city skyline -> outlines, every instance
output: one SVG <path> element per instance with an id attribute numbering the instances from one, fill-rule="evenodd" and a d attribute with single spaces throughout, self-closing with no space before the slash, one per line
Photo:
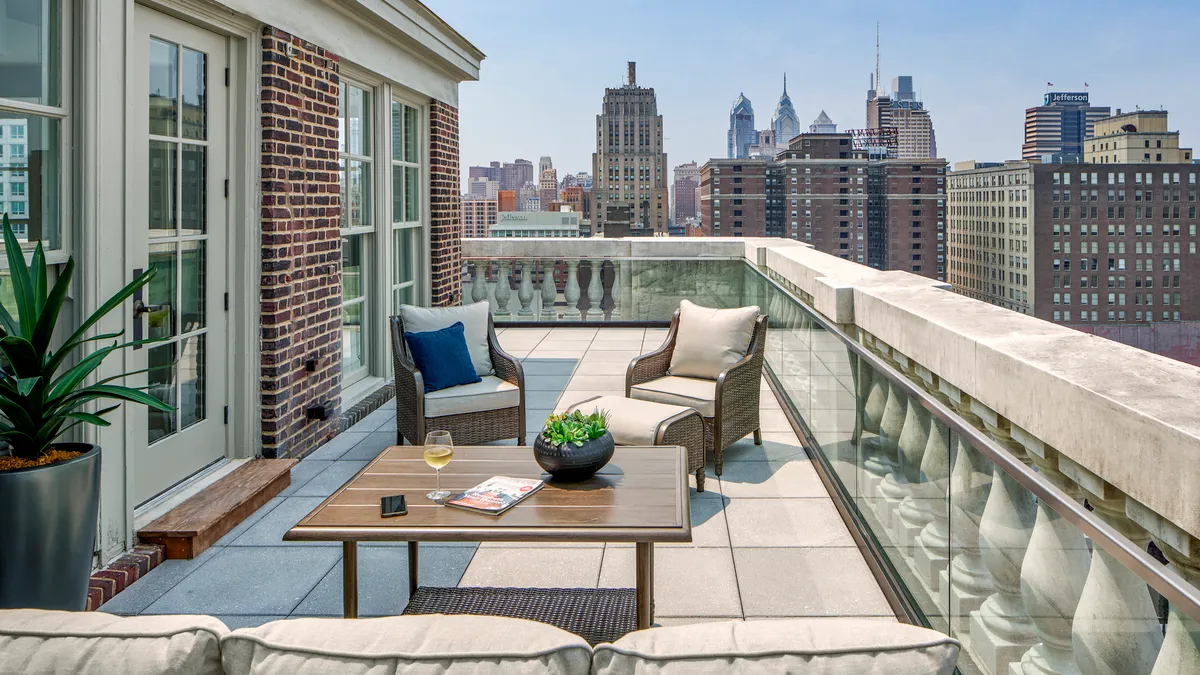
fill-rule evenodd
<path id="1" fill-rule="evenodd" d="M 666 129 L 664 148 L 675 164 L 726 156 L 729 106 L 740 93 L 773 109 L 784 71 L 798 118 L 806 125 L 824 110 L 844 129 L 866 127 L 862 98 L 875 64 L 875 21 L 880 22 L 883 82 L 903 74 L 915 77 L 919 96 L 936 115 L 938 153 L 950 161 L 1019 159 L 1025 109 L 1040 104 L 1050 81 L 1056 91 L 1089 91 L 1095 103 L 1125 110 L 1163 108 L 1171 111 L 1175 130 L 1199 132 L 1200 92 L 1179 85 L 1172 69 L 1146 68 L 1146 54 L 1163 63 L 1188 62 L 1188 16 L 1200 18 L 1199 9 L 1182 2 L 1158 2 L 1144 8 L 1148 16 L 1169 13 L 1179 19 L 1145 33 L 1125 32 L 1119 42 L 1092 39 L 1110 33 L 1112 16 L 1124 10 L 1118 2 L 1044 7 L 1028 2 L 1013 3 L 1002 14 L 946 2 L 923 4 L 919 10 L 873 2 L 857 3 L 851 13 L 840 7 L 764 3 L 737 15 L 707 10 L 704 3 L 640 6 L 616 0 L 602 16 L 551 3 L 529 3 L 516 12 L 509 6 L 429 0 L 429 6 L 487 53 L 479 82 L 464 83 L 460 91 L 462 167 L 515 157 L 553 156 L 560 173 L 588 170 L 594 146 L 594 125 L 605 87 L 620 86 L 627 61 L 638 61 L 641 85 L 655 88 Z M 556 82 L 551 104 L 505 106 L 530 77 L 530 63 L 538 63 L 538 79 Z M 658 40 L 645 41 L 626 31 L 604 30 L 605 23 L 633 13 L 641 23 L 674 26 Z M 997 67 L 981 44 L 1005 44 L 1003 67 Z M 700 49 L 724 41 L 742 46 L 737 49 Z M 764 24 L 753 19 L 766 13 L 786 19 Z M 598 21 L 597 30 L 562 30 Z M 576 54 L 575 58 L 544 58 L 547 53 Z M 805 40 L 794 39 L 798 26 L 804 26 Z"/>

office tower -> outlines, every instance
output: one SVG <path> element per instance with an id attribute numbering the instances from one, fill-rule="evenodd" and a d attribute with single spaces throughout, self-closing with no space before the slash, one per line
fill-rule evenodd
<path id="1" fill-rule="evenodd" d="M 523 211 L 530 210 L 531 200 L 538 200 L 538 204 L 540 205 L 539 187 L 531 181 L 526 181 L 516 192 L 517 211 Z M 539 210 L 540 207 L 531 210 Z"/>
<path id="2" fill-rule="evenodd" d="M 727 135 L 727 158 L 739 158 L 748 156 L 749 146 L 757 140 L 757 133 L 755 129 L 753 108 L 749 99 L 745 98 L 744 94 L 740 94 L 734 102 L 730 112 L 730 125 Z"/>
<path id="3" fill-rule="evenodd" d="M 502 168 L 500 189 L 516 191 L 520 189 L 526 182 L 534 181 L 533 166 L 530 161 L 522 159 L 517 159 L 511 163 L 505 163 Z"/>
<path id="4" fill-rule="evenodd" d="M 786 75 L 784 73 L 783 90 L 771 121 L 771 129 L 773 133 L 773 142 L 782 148 L 786 148 L 791 139 L 800 134 L 800 127 L 798 117 L 786 89 Z"/>
<path id="5" fill-rule="evenodd" d="M 593 186 L 594 212 L 592 220 L 592 234 L 604 232 L 607 222 L 626 223 L 629 233 L 636 236 L 666 234 L 668 225 L 667 156 L 663 149 L 663 118 L 658 113 L 654 89 L 637 86 L 635 64 L 629 61 L 626 85 L 615 88 L 606 88 L 601 113 L 596 117 L 597 150 L 593 157 Z"/>
<path id="6" fill-rule="evenodd" d="M 547 208 L 553 202 L 558 201 L 558 190 L 557 171 L 549 165 L 547 168 L 543 169 L 540 175 L 539 186 L 539 196 L 543 208 Z M 544 157 L 543 160 L 548 160 L 548 157 Z"/>
<path id="7" fill-rule="evenodd" d="M 516 203 L 516 195 L 515 191 L 509 190 L 497 190 L 497 212 L 512 212 L 517 210 Z"/>
<path id="8" fill-rule="evenodd" d="M 576 174 L 566 174 L 560 182 L 559 185 L 560 192 L 565 189 L 578 186 L 578 178 Z"/>
<path id="9" fill-rule="evenodd" d="M 463 237 L 485 237 L 489 235 L 490 227 L 496 223 L 498 208 L 497 200 L 493 198 L 485 198 L 468 195 L 462 200 L 462 209 Z"/>
<path id="10" fill-rule="evenodd" d="M 1120 164 L 1133 163 L 1157 164 L 1162 163 L 1190 163 L 1193 155 L 1190 148 L 1180 148 L 1179 131 L 1168 131 L 1168 114 L 1166 110 L 1138 111 L 1123 114 L 1119 108 L 1114 116 L 1097 120 L 1094 125 L 1094 135 L 1085 140 L 1084 163 Z"/>
<path id="11" fill-rule="evenodd" d="M 469 179 L 482 178 L 499 182 L 503 181 L 502 180 L 503 169 L 500 162 L 494 161 L 487 166 L 473 166 L 469 167 Z"/>
<path id="12" fill-rule="evenodd" d="M 828 133 L 837 133 L 837 126 L 823 109 L 818 116 L 809 127 L 811 133 L 827 134 Z"/>
<path id="13" fill-rule="evenodd" d="M 1083 158 L 1083 140 L 1092 136 L 1095 122 L 1110 116 L 1110 107 L 1091 106 L 1088 92 L 1051 92 L 1045 94 L 1043 105 L 1027 109 L 1025 115 L 1025 133 L 1021 159 L 1032 160 L 1043 160 L 1048 154 L 1051 161 L 1079 162 Z"/>
<path id="14" fill-rule="evenodd" d="M 944 230 L 944 181 L 947 162 L 941 159 L 887 159 L 855 147 L 852 134 L 808 134 L 799 135 L 776 158 L 712 159 L 701 168 L 701 230 L 706 236 L 786 237 L 809 243 L 819 250 L 882 270 L 903 270 L 936 279 L 944 278 L 944 251 L 939 236 Z"/>
<path id="15" fill-rule="evenodd" d="M 885 94 L 882 89 L 878 32 L 877 27 L 876 68 L 867 93 L 866 110 L 867 129 L 882 129 L 891 127 L 895 129 L 895 144 L 873 149 L 881 154 L 884 149 L 888 157 L 900 159 L 926 159 L 937 158 L 936 138 L 930 113 L 918 99 L 914 89 L 912 76 L 904 75 L 893 78 L 891 95 Z"/>
<path id="16" fill-rule="evenodd" d="M 539 176 L 548 169 L 552 169 L 553 165 L 552 160 L 550 156 L 543 156 L 539 158 L 538 171 Z"/>
<path id="17" fill-rule="evenodd" d="M 469 194 L 476 197 L 491 199 L 496 199 L 499 188 L 499 181 L 484 178 L 472 178 L 469 182 Z"/>
<path id="18" fill-rule="evenodd" d="M 577 172 L 575 175 L 577 180 L 577 184 L 586 191 L 591 191 L 593 179 L 591 174 L 587 172 Z"/>
<path id="19" fill-rule="evenodd" d="M 1200 320 L 1200 274 L 1196 273 L 1197 184 L 1200 180 L 1200 166 L 1192 163 L 1050 163 L 1018 160 L 1001 163 L 960 162 L 949 175 L 948 280 L 959 294 L 1133 344 L 1154 344 L 1153 350 L 1169 354 L 1170 346 L 1156 341 L 1172 339 L 1168 330 L 1150 334 L 1149 324 Z"/>
<path id="20" fill-rule="evenodd" d="M 699 166 L 694 161 L 679 165 L 674 168 L 674 179 L 672 185 L 672 196 L 674 223 L 679 226 L 689 219 L 696 219 L 699 214 L 696 190 L 699 186 L 700 172 Z"/>

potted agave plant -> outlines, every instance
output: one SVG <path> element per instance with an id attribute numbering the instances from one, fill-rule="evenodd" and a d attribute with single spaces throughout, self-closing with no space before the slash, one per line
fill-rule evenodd
<path id="1" fill-rule="evenodd" d="M 32 607 L 47 609 L 81 610 L 85 608 L 98 520 L 101 454 L 98 446 L 61 440 L 75 425 L 109 426 L 105 416 L 118 408 L 121 402 L 133 402 L 169 412 L 173 408 L 142 391 L 115 384 L 124 374 L 84 384 L 110 353 L 151 340 L 119 343 L 121 332 L 87 336 L 89 330 L 154 277 L 153 267 L 108 299 L 55 349 L 50 345 L 71 283 L 75 260 L 67 260 L 52 289 L 48 287 L 46 258 L 39 243 L 28 265 L 5 214 L 2 226 L 16 316 L 0 303 L 0 438 L 8 444 L 0 454 L 0 608 Z M 85 410 L 95 401 L 117 402 L 92 412 Z M 104 346 L 88 351 L 93 343 Z"/>
<path id="2" fill-rule="evenodd" d="M 610 460 L 614 452 L 614 440 L 608 429 L 609 412 L 597 409 L 588 415 L 576 410 L 568 413 L 550 416 L 536 439 L 533 446 L 535 459 L 540 466 L 558 480 L 580 480 L 590 477 Z"/>

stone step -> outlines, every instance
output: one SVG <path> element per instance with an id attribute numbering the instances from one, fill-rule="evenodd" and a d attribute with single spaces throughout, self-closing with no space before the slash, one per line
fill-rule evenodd
<path id="1" fill-rule="evenodd" d="M 297 460 L 293 459 L 256 459 L 246 463 L 138 531 L 139 542 L 165 545 L 167 559 L 190 559 L 197 556 L 287 487 L 290 483 L 290 470 Z"/>

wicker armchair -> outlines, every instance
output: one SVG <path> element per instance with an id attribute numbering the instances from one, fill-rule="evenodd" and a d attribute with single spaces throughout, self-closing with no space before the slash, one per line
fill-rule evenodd
<path id="1" fill-rule="evenodd" d="M 520 362 L 500 348 L 490 314 L 488 320 L 488 344 L 495 377 L 517 387 L 519 403 L 514 406 L 454 414 L 430 415 L 422 374 L 416 367 L 403 337 L 404 325 L 400 315 L 391 317 L 392 348 L 396 396 L 397 444 L 402 444 L 406 438 L 413 445 L 423 444 L 427 432 L 435 430 L 445 430 L 450 432 L 455 443 L 465 445 L 515 438 L 518 446 L 526 443 L 525 420 L 525 394 L 523 370 Z M 442 392 L 449 392 L 460 388 L 453 387 Z M 490 378 L 484 378 L 485 386 Z"/>
<path id="2" fill-rule="evenodd" d="M 711 399 L 698 397 L 696 407 L 705 420 L 705 447 L 713 452 L 716 475 L 721 476 L 723 468 L 722 452 L 731 444 L 753 432 L 755 445 L 762 444 L 759 414 L 760 384 L 762 373 L 768 317 L 760 315 L 756 320 L 751 340 L 745 357 L 721 372 L 716 379 Z M 680 313 L 677 309 L 673 314 L 668 335 L 663 345 L 654 351 L 635 358 L 627 369 L 625 397 L 639 398 L 634 386 L 668 377 L 679 324 Z M 678 378 L 700 382 L 692 378 Z M 672 402 L 683 404 L 681 400 Z"/>

